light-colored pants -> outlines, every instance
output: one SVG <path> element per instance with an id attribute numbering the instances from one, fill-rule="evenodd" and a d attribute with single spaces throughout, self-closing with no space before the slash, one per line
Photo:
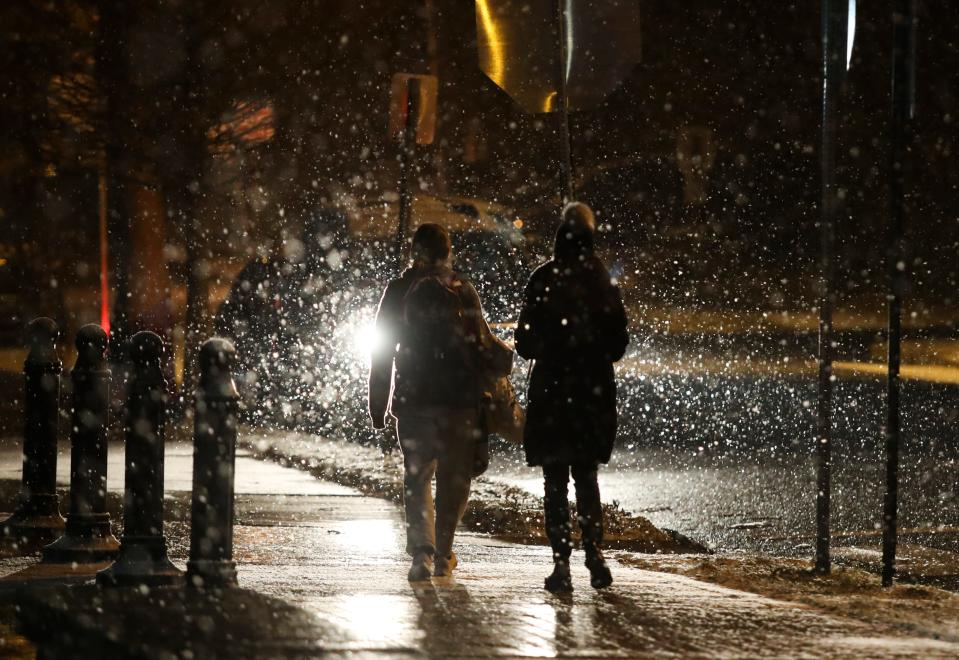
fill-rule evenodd
<path id="1" fill-rule="evenodd" d="M 406 518 L 408 553 L 425 552 L 446 558 L 451 553 L 455 530 L 465 512 L 471 483 L 475 442 L 479 434 L 478 412 L 466 409 L 440 409 L 433 411 L 419 411 L 414 415 L 405 414 L 397 418 L 397 432 L 404 459 L 404 499 Z M 431 483 L 435 472 L 436 479 L 435 511 Z"/>

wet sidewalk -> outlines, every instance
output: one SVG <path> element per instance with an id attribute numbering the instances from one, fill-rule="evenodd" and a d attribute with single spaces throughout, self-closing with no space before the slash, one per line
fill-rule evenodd
<path id="1" fill-rule="evenodd" d="M 895 631 L 823 614 L 809 608 L 708 584 L 682 576 L 637 569 L 614 563 L 615 585 L 606 591 L 591 590 L 585 568 L 574 566 L 575 591 L 572 595 L 553 596 L 540 588 L 551 561 L 547 548 L 498 543 L 482 537 L 460 535 L 458 546 L 460 565 L 453 578 L 410 586 L 405 577 L 407 558 L 403 552 L 402 522 L 398 511 L 368 499 L 325 498 L 338 512 L 326 520 L 284 530 L 283 543 L 266 545 L 258 530 L 246 529 L 238 533 L 241 585 L 294 604 L 337 626 L 337 637 L 320 644 L 327 651 L 385 651 L 437 657 L 630 657 L 655 656 L 747 657 L 791 655 L 892 657 L 917 653 L 927 656 L 959 654 L 959 644 L 901 636 Z"/>
<path id="2" fill-rule="evenodd" d="M 563 596 L 548 595 L 540 586 L 551 561 L 546 547 L 514 545 L 463 531 L 458 537 L 459 567 L 452 578 L 414 585 L 407 583 L 402 513 L 395 505 L 241 453 L 237 463 L 237 520 L 235 550 L 241 589 L 212 600 L 177 592 L 99 591 L 91 587 L 47 590 L 29 589 L 20 596 L 35 639 L 42 639 L 42 625 L 54 626 L 47 638 L 66 634 L 72 649 L 107 648 L 135 657 L 301 657 L 321 654 L 356 657 L 726 657 L 789 656 L 842 657 L 959 656 L 959 642 L 890 626 L 865 623 L 804 605 L 768 598 L 682 576 L 612 563 L 616 583 L 600 593 L 589 588 L 587 571 L 578 563 L 574 567 L 575 593 Z M 167 481 L 169 509 L 179 516 L 189 488 L 189 450 L 181 445 L 168 450 Z M 182 567 L 185 560 L 185 519 L 168 524 L 172 559 Z"/>

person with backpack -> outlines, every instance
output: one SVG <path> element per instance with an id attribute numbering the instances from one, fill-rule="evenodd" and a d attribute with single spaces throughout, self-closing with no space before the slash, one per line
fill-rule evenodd
<path id="1" fill-rule="evenodd" d="M 479 296 L 470 282 L 450 269 L 451 242 L 444 227 L 433 223 L 420 225 L 414 233 L 410 253 L 410 266 L 385 287 L 374 322 L 380 339 L 372 357 L 369 384 L 369 412 L 374 429 L 384 429 L 390 414 L 396 419 L 397 433 L 404 460 L 404 498 L 407 534 L 407 552 L 413 557 L 408 577 L 411 582 L 449 576 L 458 562 L 452 546 L 455 530 L 465 511 L 472 478 L 477 469 L 474 463 L 488 455 L 480 422 L 483 349 L 491 333 L 483 315 Z M 435 473 L 436 481 L 435 509 L 430 485 Z"/>
<path id="2" fill-rule="evenodd" d="M 554 570 L 545 581 L 545 588 L 553 593 L 572 590 L 569 561 L 573 550 L 567 487 L 571 472 L 575 483 L 577 515 L 592 586 L 601 589 L 612 584 L 612 576 L 602 553 L 603 521 L 597 474 L 598 464 L 609 462 L 617 428 L 616 393 L 613 364 L 623 357 L 628 341 L 626 314 L 620 292 L 601 259 L 594 252 L 595 219 L 590 208 L 581 202 L 566 205 L 555 239 L 553 258 L 535 270 L 528 283 L 515 334 L 516 353 L 534 362 L 528 388 L 526 419 L 523 442 L 528 465 L 542 467 L 545 485 L 544 506 L 546 532 L 553 552 Z"/>

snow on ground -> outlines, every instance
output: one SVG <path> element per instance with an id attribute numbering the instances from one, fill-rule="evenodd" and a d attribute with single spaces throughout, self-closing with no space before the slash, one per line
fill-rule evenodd
<path id="1" fill-rule="evenodd" d="M 402 501 L 402 458 L 398 453 L 384 454 L 378 448 L 329 439 L 302 432 L 257 430 L 248 429 L 240 433 L 240 441 L 261 457 L 279 461 L 309 471 L 315 476 L 357 489 L 366 494 L 385 498 L 398 503 Z M 469 506 L 463 520 L 463 526 L 473 531 L 491 534 L 514 542 L 544 544 L 542 499 L 524 490 L 481 477 L 474 480 Z M 641 552 L 707 552 L 705 547 L 680 535 L 657 528 L 645 518 L 631 515 L 614 505 L 605 505 L 606 539 L 608 547 Z"/>

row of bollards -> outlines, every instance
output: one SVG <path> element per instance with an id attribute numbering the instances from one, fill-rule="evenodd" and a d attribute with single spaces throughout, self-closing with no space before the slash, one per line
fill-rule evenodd
<path id="1" fill-rule="evenodd" d="M 144 331 L 131 338 L 132 375 L 123 413 L 125 453 L 125 484 L 123 506 L 123 533 L 119 543 L 112 533 L 107 506 L 107 442 L 111 373 L 107 367 L 108 337 L 101 327 L 92 324 L 82 327 L 76 336 L 77 362 L 70 376 L 73 384 L 71 445 L 70 508 L 65 522 L 61 515 L 56 487 L 57 443 L 61 364 L 56 352 L 57 326 L 50 318 L 35 319 L 29 326 L 29 352 L 25 362 L 24 458 L 20 501 L 16 512 L 0 525 L 4 539 L 25 551 L 42 545 L 42 561 L 52 563 L 92 563 L 116 560 L 96 575 L 98 584 L 116 586 L 181 584 L 185 576 L 169 561 L 163 527 L 163 498 L 165 435 L 168 389 L 162 369 L 163 343 L 158 335 Z M 235 586 L 236 572 L 232 556 L 235 445 L 237 436 L 238 397 L 231 374 L 236 351 L 230 342 L 215 337 L 204 344 L 200 354 L 201 378 L 195 401 L 194 455 L 190 553 L 185 582 L 194 588 Z"/>

